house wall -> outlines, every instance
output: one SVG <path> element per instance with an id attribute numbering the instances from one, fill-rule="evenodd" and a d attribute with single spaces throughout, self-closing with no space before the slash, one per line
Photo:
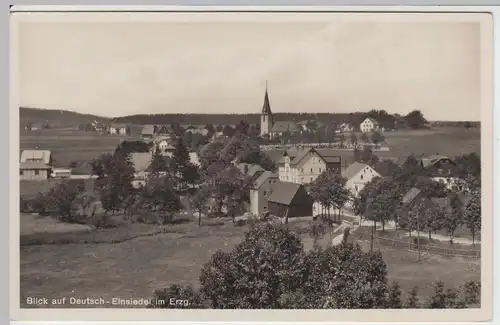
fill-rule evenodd
<path id="1" fill-rule="evenodd" d="M 25 170 L 20 170 L 20 180 L 47 180 L 48 178 L 48 170 L 44 169 L 23 169 Z"/>
<path id="2" fill-rule="evenodd" d="M 363 132 L 372 132 L 374 130 L 374 126 L 372 122 L 368 120 L 366 120 L 362 122 L 360 126 L 360 130 Z"/>
<path id="3" fill-rule="evenodd" d="M 346 182 L 346 186 L 354 195 L 358 195 L 360 191 L 364 188 L 365 185 L 369 182 L 375 177 L 379 177 L 380 175 L 372 168 L 368 166 L 354 176 Z"/>
<path id="4" fill-rule="evenodd" d="M 329 167 L 319 155 L 315 152 L 310 152 L 295 166 L 290 165 L 285 162 L 284 166 L 279 166 L 279 180 L 284 181 L 291 182 L 301 184 L 307 184 L 313 181 L 323 172 Z"/>
<path id="5" fill-rule="evenodd" d="M 254 215 L 259 215 L 264 212 L 269 210 L 269 204 L 268 199 L 277 183 L 278 179 L 274 177 L 270 177 L 261 185 L 259 189 L 250 189 L 250 203 L 251 213 L 256 214 Z"/>

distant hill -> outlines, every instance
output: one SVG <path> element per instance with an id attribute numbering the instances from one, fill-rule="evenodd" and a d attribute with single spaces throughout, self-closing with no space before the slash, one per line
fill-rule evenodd
<path id="1" fill-rule="evenodd" d="M 20 125 L 23 126 L 30 122 L 32 125 L 39 124 L 47 124 L 51 126 L 51 128 L 60 128 L 77 126 L 80 124 L 85 124 L 96 120 L 103 123 L 111 121 L 109 118 L 102 117 L 89 114 L 83 114 L 65 110 L 55 110 L 34 108 L 20 107 L 19 111 L 20 117 Z"/>

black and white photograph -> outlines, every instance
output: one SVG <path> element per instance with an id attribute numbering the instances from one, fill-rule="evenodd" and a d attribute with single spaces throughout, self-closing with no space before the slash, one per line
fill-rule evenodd
<path id="1" fill-rule="evenodd" d="M 10 219 L 19 224 L 19 285 L 19 309 L 110 309 L 257 310 L 343 310 L 352 309 L 477 310 L 490 308 L 491 279 L 484 276 L 485 258 L 491 259 L 491 193 L 485 202 L 486 189 L 491 192 L 491 126 L 492 99 L 484 66 L 491 68 L 491 49 L 484 45 L 487 15 L 458 13 L 440 14 L 434 20 L 413 14 L 299 13 L 159 13 L 134 20 L 134 12 L 113 20 L 113 13 L 40 13 L 19 12 L 14 39 L 17 102 L 13 112 L 18 115 L 18 130 L 16 186 L 19 214 Z"/>

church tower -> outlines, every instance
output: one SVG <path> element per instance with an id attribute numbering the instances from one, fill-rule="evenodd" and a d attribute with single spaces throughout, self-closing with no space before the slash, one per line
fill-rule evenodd
<path id="1" fill-rule="evenodd" d="M 273 118 L 270 106 L 268 93 L 267 86 L 267 80 L 266 82 L 266 87 L 264 101 L 262 110 L 261 114 L 260 135 L 262 136 L 271 132 L 273 125 Z"/>

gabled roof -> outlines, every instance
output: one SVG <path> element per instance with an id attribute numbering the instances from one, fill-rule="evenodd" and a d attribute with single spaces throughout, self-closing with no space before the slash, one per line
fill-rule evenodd
<path id="1" fill-rule="evenodd" d="M 290 163 L 291 165 L 295 165 L 299 163 L 309 152 L 315 152 L 314 149 L 315 148 L 310 147 L 308 148 L 304 148 L 298 149 L 296 156 L 293 159 Z"/>
<path id="2" fill-rule="evenodd" d="M 256 173 L 261 172 L 265 172 L 266 170 L 259 165 L 251 165 L 248 171 L 248 175 L 251 177 L 253 177 Z"/>
<path id="3" fill-rule="evenodd" d="M 272 132 L 282 133 L 287 132 L 292 132 L 290 133 L 296 132 L 300 132 L 301 129 L 296 122 L 292 121 L 277 121 L 279 122 L 275 122 L 272 128 Z"/>
<path id="4" fill-rule="evenodd" d="M 144 135 L 153 135 L 155 130 L 155 129 L 154 125 L 145 125 L 142 130 L 141 134 Z"/>
<path id="5" fill-rule="evenodd" d="M 169 125 L 159 125 L 158 124 L 156 133 L 165 133 L 169 134 L 170 133 L 174 133 L 173 130 L 173 128 Z"/>
<path id="6" fill-rule="evenodd" d="M 269 196 L 268 201 L 286 205 L 290 204 L 295 196 L 302 185 L 294 183 L 288 182 L 277 182 L 271 195 Z"/>
<path id="7" fill-rule="evenodd" d="M 363 122 L 367 120 L 371 121 L 373 125 L 379 125 L 378 121 L 375 120 L 375 119 L 368 117 L 364 120 L 363 121 Z"/>
<path id="8" fill-rule="evenodd" d="M 28 160 L 39 160 L 43 161 L 44 164 L 50 164 L 51 157 L 51 153 L 50 150 L 24 150 L 21 152 L 21 156 L 20 160 L 21 162 L 25 162 Z"/>
<path id="9" fill-rule="evenodd" d="M 41 162 L 21 162 L 20 165 L 20 169 L 25 170 L 48 169 L 46 170 L 51 169 L 51 167 Z"/>
<path id="10" fill-rule="evenodd" d="M 149 167 L 152 161 L 152 154 L 148 152 L 135 152 L 130 154 L 131 156 L 131 161 L 133 165 L 134 169 L 135 172 L 139 172 L 144 171 Z"/>
<path id="11" fill-rule="evenodd" d="M 412 202 L 421 192 L 419 189 L 413 187 L 406 193 L 402 200 L 402 202 L 405 206 L 406 205 Z"/>
<path id="12" fill-rule="evenodd" d="M 346 180 L 350 180 L 352 178 L 364 169 L 364 168 L 369 167 L 367 164 L 356 162 L 355 162 L 352 164 L 346 169 L 342 172 L 342 177 L 346 179 Z"/>
<path id="13" fill-rule="evenodd" d="M 278 175 L 277 174 L 270 171 L 265 171 L 254 181 L 253 188 L 255 189 L 259 189 L 267 180 L 271 178 L 278 179 Z"/>
<path id="14" fill-rule="evenodd" d="M 340 163 L 341 161 L 341 157 L 338 150 L 333 149 L 329 148 L 315 148 L 315 150 L 322 158 L 326 163 Z"/>
<path id="15" fill-rule="evenodd" d="M 448 160 L 453 163 L 453 162 L 449 157 L 441 155 L 432 155 L 426 158 L 422 158 L 421 161 L 423 167 L 426 168 L 435 164 L 441 161 L 442 160 Z"/>

